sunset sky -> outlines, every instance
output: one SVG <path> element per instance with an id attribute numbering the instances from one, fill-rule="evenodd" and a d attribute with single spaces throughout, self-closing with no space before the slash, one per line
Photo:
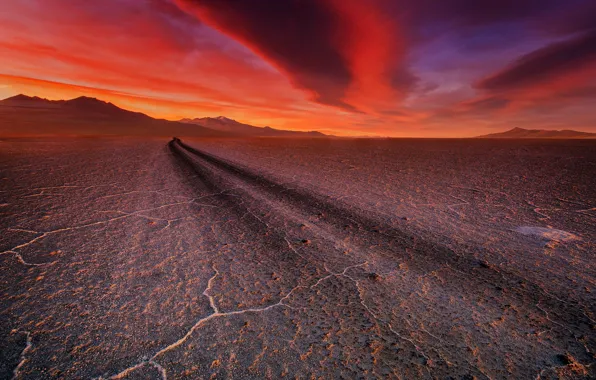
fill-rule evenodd
<path id="1" fill-rule="evenodd" d="M 84 95 L 112 102 L 124 108 L 167 119 L 224 115 L 249 124 L 296 130 L 315 130 L 342 135 L 424 136 L 443 137 L 471 136 L 513 128 L 568 129 L 596 132 L 596 1 L 592 0 L 240 0 L 12 0 L 0 4 L 0 99 L 20 93 L 54 99 L 67 99 Z"/>

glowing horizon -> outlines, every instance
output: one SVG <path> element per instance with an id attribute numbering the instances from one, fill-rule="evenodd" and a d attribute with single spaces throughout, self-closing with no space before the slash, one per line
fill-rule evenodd
<path id="1" fill-rule="evenodd" d="M 596 99 L 596 31 L 589 21 L 596 15 L 595 3 L 581 0 L 540 2 L 525 0 L 513 4 L 491 0 L 476 8 L 461 0 L 424 0 L 415 5 L 401 0 L 374 0 L 367 2 L 335 0 L 267 3 L 262 1 L 110 0 L 95 4 L 80 0 L 37 0 L 5 4 L 0 19 L 0 53 L 5 58 L 0 65 L 0 99 L 21 93 L 56 100 L 86 95 L 111 102 L 123 108 L 170 120 L 223 115 L 248 124 L 294 130 L 314 130 L 343 136 L 442 137 L 469 137 L 518 127 L 532 129 L 570 129 L 596 133 L 596 115 L 592 105 Z"/>

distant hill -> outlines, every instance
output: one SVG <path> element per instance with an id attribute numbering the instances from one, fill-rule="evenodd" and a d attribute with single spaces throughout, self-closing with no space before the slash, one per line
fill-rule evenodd
<path id="1" fill-rule="evenodd" d="M 479 138 L 517 139 L 534 138 L 566 139 L 585 139 L 596 138 L 596 133 L 592 133 L 569 130 L 532 130 L 520 128 L 514 128 L 508 131 L 480 136 L 476 137 Z"/>
<path id="2" fill-rule="evenodd" d="M 219 116 L 213 118 L 209 117 L 190 119 L 187 118 L 180 120 L 180 122 L 198 125 L 208 128 L 237 135 L 256 137 L 259 136 L 268 136 L 272 137 L 276 136 L 285 137 L 324 137 L 328 136 L 320 132 L 314 131 L 303 132 L 299 131 L 280 130 L 268 127 L 258 127 L 241 123 L 232 119 L 227 118 L 223 116 Z"/>
<path id="3" fill-rule="evenodd" d="M 198 125 L 190 126 L 184 123 L 153 118 L 142 113 L 130 111 L 120 108 L 113 104 L 89 97 L 79 97 L 74 99 L 53 101 L 37 97 L 31 97 L 24 95 L 17 95 L 0 101 L 0 136 L 7 136 L 72 135 L 80 136 L 97 135 L 141 136 L 184 136 L 188 137 L 211 136 L 229 136 L 225 132 L 213 130 Z"/>
<path id="4" fill-rule="evenodd" d="M 125 110 L 116 106 L 111 103 L 102 101 L 95 98 L 87 97 L 83 96 L 69 100 L 60 100 L 54 101 L 37 97 L 31 97 L 21 94 L 0 101 L 0 106 L 21 109 L 30 109 L 27 111 L 23 110 L 23 112 L 38 110 L 51 110 L 57 113 L 69 114 L 73 115 L 79 113 L 94 117 L 103 116 L 103 117 L 112 118 L 142 119 L 146 120 L 152 118 L 142 113 Z"/>

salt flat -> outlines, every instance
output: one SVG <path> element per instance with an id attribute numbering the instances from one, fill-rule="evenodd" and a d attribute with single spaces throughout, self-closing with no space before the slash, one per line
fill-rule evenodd
<path id="1" fill-rule="evenodd" d="M 595 320 L 596 144 L 587 141 L 385 140 L 281 139 L 182 139 L 17 139 L 0 141 L 0 264 L 3 270 L 0 279 L 0 378 L 278 378 L 283 377 L 412 378 L 594 378 Z"/>

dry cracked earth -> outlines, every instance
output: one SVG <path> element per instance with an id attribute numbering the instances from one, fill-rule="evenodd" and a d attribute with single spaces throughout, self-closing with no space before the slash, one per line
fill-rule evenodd
<path id="1" fill-rule="evenodd" d="M 596 280 L 594 259 L 596 230 L 596 144 L 587 141 L 380 140 L 302 140 L 280 139 L 213 140 L 107 139 L 17 139 L 0 141 L 0 378 L 31 379 L 301 378 L 580 379 L 596 378 Z"/>

